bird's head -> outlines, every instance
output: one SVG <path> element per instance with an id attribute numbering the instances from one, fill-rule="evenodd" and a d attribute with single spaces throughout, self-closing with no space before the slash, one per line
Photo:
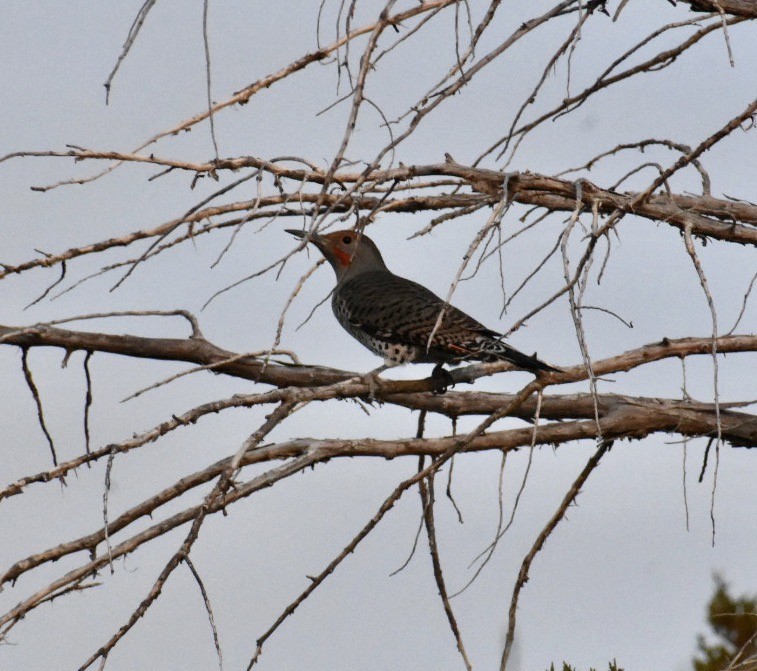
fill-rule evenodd
<path id="1" fill-rule="evenodd" d="M 367 271 L 380 270 L 386 270 L 386 266 L 378 249 L 370 238 L 353 230 L 343 230 L 321 235 L 302 230 L 286 229 L 287 232 L 301 239 L 306 239 L 316 246 L 333 268 L 338 281 Z"/>

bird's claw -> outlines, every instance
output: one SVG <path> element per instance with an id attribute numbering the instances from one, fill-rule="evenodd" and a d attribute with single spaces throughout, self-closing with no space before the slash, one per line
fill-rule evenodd
<path id="1" fill-rule="evenodd" d="M 376 402 L 376 394 L 378 386 L 379 377 L 379 373 L 374 370 L 361 377 L 360 382 L 368 386 L 368 396 L 365 398 L 366 402 L 372 405 Z"/>
<path id="2" fill-rule="evenodd" d="M 367 374 L 367 381 L 369 388 L 369 393 L 368 400 L 370 404 L 374 404 L 378 376 L 374 373 Z"/>

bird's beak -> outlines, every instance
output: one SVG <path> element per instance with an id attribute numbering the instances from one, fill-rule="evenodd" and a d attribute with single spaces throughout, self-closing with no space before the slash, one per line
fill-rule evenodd
<path id="1" fill-rule="evenodd" d="M 317 248 L 323 253 L 327 246 L 323 237 L 315 233 L 313 233 L 307 230 L 291 229 L 285 229 L 285 231 L 301 240 L 305 240 L 309 237 L 308 242 L 312 243 Z"/>
<path id="2" fill-rule="evenodd" d="M 285 233 L 286 232 L 300 239 L 306 239 L 310 235 L 310 241 L 315 242 L 321 237 L 316 234 L 310 234 L 308 230 L 290 229 L 285 229 Z"/>

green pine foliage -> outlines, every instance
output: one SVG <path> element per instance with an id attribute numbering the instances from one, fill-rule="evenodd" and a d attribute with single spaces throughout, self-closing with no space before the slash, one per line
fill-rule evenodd
<path id="1" fill-rule="evenodd" d="M 608 671 L 623 671 L 625 670 L 618 666 L 615 660 L 614 660 L 608 664 Z M 576 668 L 570 665 L 563 661 L 561 671 L 578 671 Z M 548 671 L 556 671 L 554 663 L 552 663 Z M 596 669 L 592 668 L 588 671 L 596 671 Z"/>
<path id="2" fill-rule="evenodd" d="M 707 638 L 700 634 L 697 638 L 697 646 L 699 653 L 692 661 L 694 671 L 721 671 L 730 665 L 735 655 L 739 654 L 739 663 L 757 655 L 757 595 L 734 598 L 729 591 L 729 587 L 722 577 L 715 575 L 715 591 L 708 605 L 708 621 L 715 639 L 713 643 L 708 643 Z"/>
<path id="3" fill-rule="evenodd" d="M 692 671 L 722 671 L 728 668 L 757 669 L 757 595 L 733 597 L 728 585 L 720 575 L 714 575 L 715 589 L 707 607 L 707 619 L 711 630 L 710 641 L 707 636 L 701 634 L 697 636 L 697 646 L 698 654 L 692 658 Z M 563 661 L 561 668 L 552 663 L 547 671 L 580 671 L 575 667 Z M 608 665 L 608 671 L 624 671 L 614 660 Z M 588 671 L 597 671 L 593 667 Z"/>

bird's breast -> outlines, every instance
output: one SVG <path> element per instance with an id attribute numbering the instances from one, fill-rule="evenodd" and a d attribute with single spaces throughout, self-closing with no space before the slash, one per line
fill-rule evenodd
<path id="1" fill-rule="evenodd" d="M 381 329 L 377 329 L 374 323 L 370 329 L 364 327 L 365 315 L 363 309 L 355 309 L 354 302 L 337 290 L 332 296 L 332 308 L 339 323 L 347 332 L 373 353 L 381 357 L 390 365 L 396 365 L 413 362 L 421 358 L 422 352 L 420 347 L 397 341 L 392 338 L 389 330 L 385 331 L 383 336 Z"/>

